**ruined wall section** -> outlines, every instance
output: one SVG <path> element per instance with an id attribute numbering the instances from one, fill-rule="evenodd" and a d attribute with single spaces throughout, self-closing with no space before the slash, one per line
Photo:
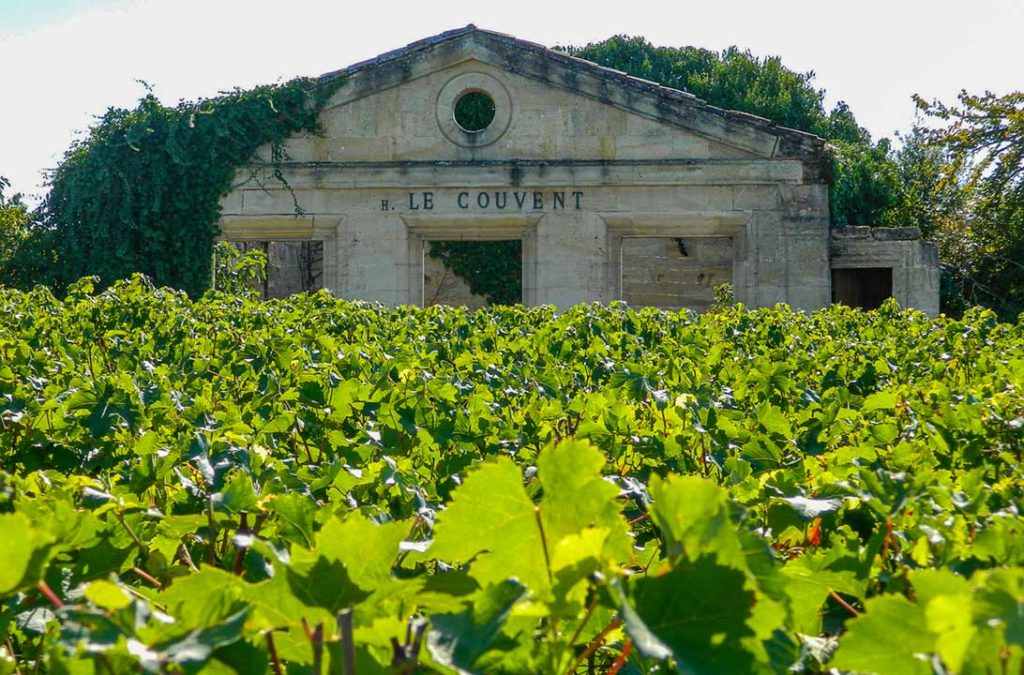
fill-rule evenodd
<path id="1" fill-rule="evenodd" d="M 333 178 L 367 183 L 371 177 L 378 187 L 322 186 L 323 179 L 313 170 L 292 172 L 289 180 L 306 213 L 300 217 L 286 215 L 293 205 L 289 190 L 240 190 L 225 203 L 224 228 L 228 239 L 244 230 L 262 241 L 287 228 L 325 241 L 325 285 L 343 297 L 373 300 L 394 304 L 421 303 L 424 243 L 437 239 L 524 239 L 524 300 L 530 304 L 549 303 L 565 306 L 580 302 L 621 300 L 623 279 L 645 263 L 622 256 L 631 239 L 647 237 L 727 240 L 733 256 L 731 277 L 738 299 L 755 307 L 783 302 L 810 310 L 830 303 L 827 211 L 802 217 L 800 204 L 786 201 L 787 195 L 815 192 L 799 184 L 800 166 L 790 166 L 792 183 L 771 184 L 780 174 L 777 166 L 740 164 L 688 171 L 688 184 L 678 185 L 679 174 L 671 167 L 609 171 L 598 167 L 526 167 L 421 167 L 414 171 L 393 169 L 368 173 L 336 172 Z M 826 187 L 820 187 L 820 204 L 827 204 Z"/>

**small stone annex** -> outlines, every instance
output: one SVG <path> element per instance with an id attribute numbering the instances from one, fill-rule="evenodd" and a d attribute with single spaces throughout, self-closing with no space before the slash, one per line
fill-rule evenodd
<path id="1" fill-rule="evenodd" d="M 736 299 L 752 307 L 787 303 L 807 311 L 836 302 L 872 308 L 888 297 L 933 315 L 938 313 L 939 271 L 935 245 L 921 241 L 917 228 L 829 227 L 830 154 L 826 141 L 749 114 L 716 108 L 692 96 L 531 43 L 469 25 L 323 76 L 344 81 L 320 115 L 324 134 L 296 136 L 285 142 L 284 185 L 272 177 L 269 148 L 262 149 L 238 176 L 238 186 L 223 199 L 222 239 L 247 242 L 302 242 L 271 250 L 272 283 L 294 284 L 296 258 L 307 261 L 298 287 L 324 286 L 341 297 L 397 304 L 480 304 L 460 279 L 451 279 L 440 263 L 426 254 L 431 242 L 461 240 L 521 240 L 522 302 L 566 307 L 581 302 L 620 300 L 670 309 L 708 307 L 716 284 L 732 282 Z M 460 111 L 473 104 L 487 112 L 461 125 Z"/>

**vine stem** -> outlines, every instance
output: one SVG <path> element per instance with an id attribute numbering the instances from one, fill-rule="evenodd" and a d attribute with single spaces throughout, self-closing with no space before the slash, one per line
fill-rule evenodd
<path id="1" fill-rule="evenodd" d="M 273 630 L 265 632 L 271 662 L 275 675 L 283 675 L 283 672 L 281 664 L 273 639 Z"/>
<path id="2" fill-rule="evenodd" d="M 245 510 L 240 513 L 240 523 L 236 533 L 239 535 L 251 535 L 255 538 L 257 536 L 265 518 L 265 514 L 261 512 L 257 516 L 254 528 L 250 530 L 248 526 L 248 514 Z M 232 566 L 232 573 L 238 576 L 244 576 L 244 558 L 248 547 L 240 546 L 236 546 L 236 551 Z"/>
<path id="3" fill-rule="evenodd" d="M 581 653 L 567 671 L 567 675 L 571 675 L 576 670 L 580 664 L 592 655 L 603 643 L 607 635 L 622 624 L 622 619 L 619 617 L 615 617 L 588 645 L 586 649 Z"/>
<path id="4" fill-rule="evenodd" d="M 887 560 L 891 543 L 893 528 L 893 523 L 891 518 L 887 517 L 885 521 L 886 531 L 884 536 L 880 555 L 883 563 Z"/>
<path id="5" fill-rule="evenodd" d="M 144 570 L 138 567 L 133 567 L 132 571 L 140 577 L 153 585 L 158 589 L 162 588 L 162 584 L 156 579 Z"/>
<path id="6" fill-rule="evenodd" d="M 651 514 L 645 513 L 629 521 L 628 524 L 631 526 L 640 523 L 649 519 Z"/>
<path id="7" fill-rule="evenodd" d="M 341 611 L 337 616 L 337 620 L 341 636 L 342 646 L 342 671 L 343 675 L 356 675 L 355 670 L 355 654 L 353 634 L 353 610 L 351 608 Z"/>
<path id="8" fill-rule="evenodd" d="M 117 675 L 109 661 L 107 655 L 103 653 L 99 653 L 98 658 L 99 662 L 103 664 L 106 670 L 109 675 Z"/>
<path id="9" fill-rule="evenodd" d="M 20 668 L 17 663 L 17 657 L 10 636 L 8 636 L 6 640 L 6 647 L 14 664 L 14 671 L 15 675 L 21 675 Z"/>
<path id="10" fill-rule="evenodd" d="M 190 570 L 197 573 L 199 570 L 195 565 L 187 548 L 187 547 L 183 540 L 179 545 L 178 554 L 182 561 L 186 563 Z"/>
<path id="11" fill-rule="evenodd" d="M 140 548 L 140 553 L 148 555 L 149 552 L 148 548 L 141 540 L 131 527 L 127 523 L 122 512 L 116 511 L 115 516 L 116 520 L 120 523 L 134 543 Z"/>
<path id="12" fill-rule="evenodd" d="M 540 508 L 538 505 L 535 509 L 535 516 L 541 539 L 548 580 L 550 585 L 554 586 L 551 564 L 546 534 L 543 525 Z M 550 639 L 554 642 L 557 638 L 559 633 L 558 628 L 558 619 L 552 618 L 547 622 L 550 635 Z M 549 670 L 553 670 L 554 666 L 549 657 Z"/>
<path id="13" fill-rule="evenodd" d="M 313 648 L 313 657 L 312 672 L 316 675 L 321 675 L 322 669 L 324 645 L 324 624 L 320 621 L 313 630 L 310 640 Z"/>
<path id="14" fill-rule="evenodd" d="M 535 517 L 540 532 L 544 557 L 546 566 L 549 583 L 553 585 L 553 578 L 551 570 L 551 564 L 546 536 L 539 507 L 535 507 Z"/>
<path id="15" fill-rule="evenodd" d="M 834 600 L 848 611 L 855 617 L 860 617 L 862 614 L 846 601 L 836 592 L 830 588 L 829 590 L 829 594 Z"/>
<path id="16" fill-rule="evenodd" d="M 595 611 L 599 598 L 597 593 L 594 593 L 594 596 L 591 602 L 587 608 L 586 614 L 573 634 L 569 642 L 570 649 L 576 642 Z"/>
<path id="17" fill-rule="evenodd" d="M 162 612 L 167 613 L 168 611 L 166 606 L 155 601 L 143 594 L 133 587 L 126 584 L 122 584 L 121 589 L 136 598 L 145 602 L 147 602 L 158 608 Z"/>
<path id="18" fill-rule="evenodd" d="M 628 639 L 621 653 L 608 671 L 608 675 L 616 675 L 626 663 L 631 653 L 633 644 L 631 639 Z"/>
<path id="19" fill-rule="evenodd" d="M 58 609 L 64 608 L 64 604 L 53 591 L 45 581 L 40 580 L 37 585 L 38 588 L 49 601 Z"/>
<path id="20" fill-rule="evenodd" d="M 217 543 L 216 541 L 219 530 L 216 524 L 213 508 L 213 496 L 211 495 L 206 501 L 206 511 L 208 526 L 210 532 L 207 544 L 213 565 L 219 564 L 219 556 L 217 550 Z"/>

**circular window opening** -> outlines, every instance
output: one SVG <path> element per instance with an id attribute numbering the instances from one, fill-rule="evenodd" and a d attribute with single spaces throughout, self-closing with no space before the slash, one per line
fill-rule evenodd
<path id="1" fill-rule="evenodd" d="M 458 126 L 466 132 L 475 133 L 482 131 L 490 125 L 495 116 L 495 103 L 491 96 L 481 91 L 470 91 L 459 97 L 454 106 L 454 119 Z"/>

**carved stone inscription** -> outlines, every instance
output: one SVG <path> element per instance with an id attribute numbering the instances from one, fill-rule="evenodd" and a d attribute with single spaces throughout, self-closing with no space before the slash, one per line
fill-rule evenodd
<path id="1" fill-rule="evenodd" d="M 471 211 L 514 211 L 581 210 L 585 192 L 577 190 L 543 190 L 499 189 L 493 190 L 429 191 L 420 191 L 408 192 L 404 199 L 386 198 L 380 199 L 380 211 L 430 211 L 434 210 Z"/>

